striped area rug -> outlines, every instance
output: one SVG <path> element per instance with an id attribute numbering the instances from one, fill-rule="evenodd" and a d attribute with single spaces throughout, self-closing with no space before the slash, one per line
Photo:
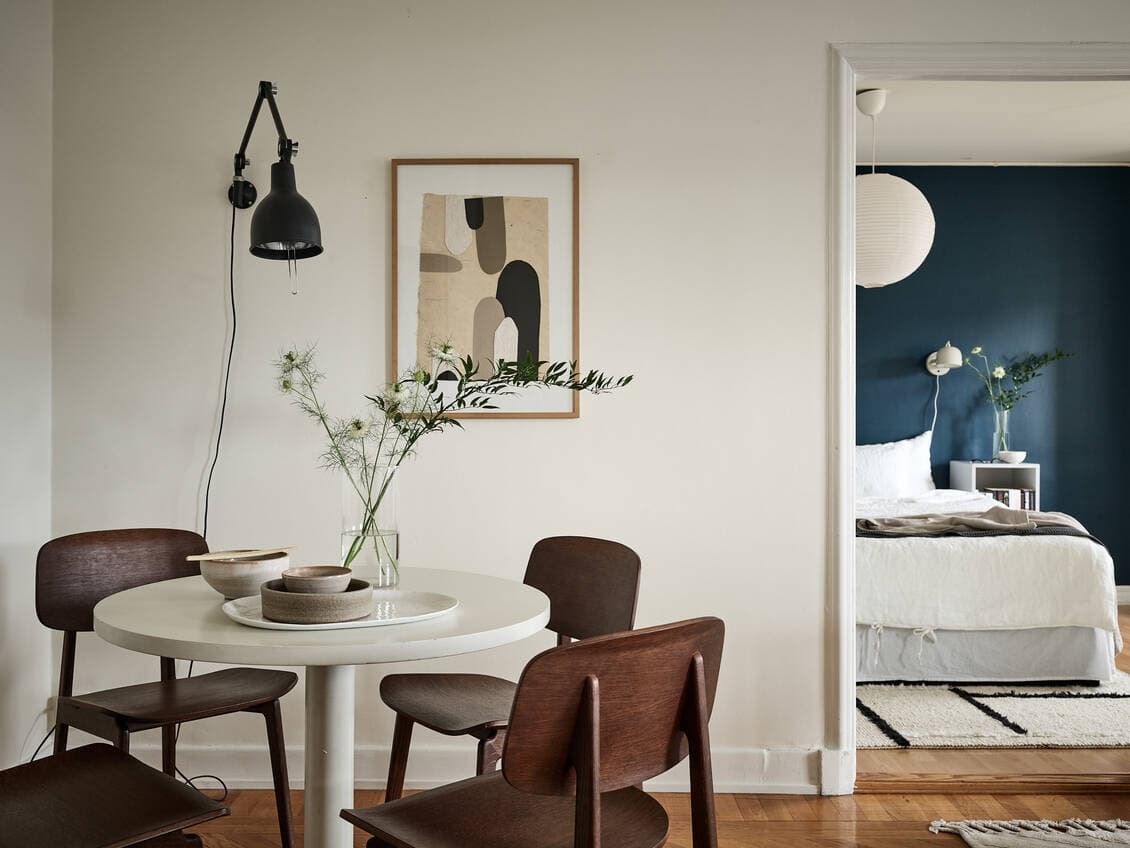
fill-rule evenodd
<path id="1" fill-rule="evenodd" d="M 1048 821 L 968 821 L 958 822 L 934 821 L 929 829 L 935 833 L 953 833 L 959 835 L 972 848 L 1087 848 L 1101 848 L 1112 845 L 1130 845 L 1130 822 L 1122 820 L 1094 821 L 1088 820 L 1067 820 L 1058 822 Z"/>
<path id="2" fill-rule="evenodd" d="M 862 748 L 1009 748 L 1020 747 L 1053 748 L 1130 747 L 1130 675 L 1120 672 L 1110 683 L 1099 686 L 1077 685 L 1032 686 L 1026 685 L 930 684 L 861 684 L 857 686 L 857 747 Z"/>

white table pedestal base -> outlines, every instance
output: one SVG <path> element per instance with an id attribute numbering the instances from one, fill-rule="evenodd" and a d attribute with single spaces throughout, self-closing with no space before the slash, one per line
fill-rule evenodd
<path id="1" fill-rule="evenodd" d="M 340 817 L 340 810 L 354 806 L 354 722 L 355 666 L 310 666 L 305 669 L 305 783 L 304 802 L 305 810 L 304 843 L 307 848 L 352 848 L 354 827 Z"/>

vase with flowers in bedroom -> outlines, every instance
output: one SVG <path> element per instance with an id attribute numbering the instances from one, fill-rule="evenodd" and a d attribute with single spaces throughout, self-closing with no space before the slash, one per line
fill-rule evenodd
<path id="1" fill-rule="evenodd" d="M 1002 454 L 1014 454 L 1009 439 L 1009 425 L 1012 410 L 1025 398 L 1032 393 L 1027 384 L 1041 375 L 1044 369 L 1052 363 L 1069 358 L 1075 355 L 1058 349 L 1038 354 L 1031 354 L 1021 359 L 993 364 L 981 346 L 974 346 L 964 361 L 981 380 L 986 389 L 988 401 L 993 408 L 994 424 L 992 458 L 997 461 L 1002 460 Z M 972 360 L 979 358 L 983 364 L 979 365 Z"/>

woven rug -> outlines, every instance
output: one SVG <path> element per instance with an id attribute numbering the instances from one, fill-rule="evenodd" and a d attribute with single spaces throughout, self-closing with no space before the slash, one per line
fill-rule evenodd
<path id="1" fill-rule="evenodd" d="M 1130 747 L 1130 676 L 1120 671 L 1110 683 L 1099 686 L 1075 685 L 1041 686 L 954 684 L 861 684 L 857 686 L 857 748 L 1008 748 L 1019 747 L 1052 748 Z"/>
<path id="2" fill-rule="evenodd" d="M 1063 848 L 1067 846 L 1089 846 L 1130 845 L 1130 822 L 1119 820 L 1107 821 L 1067 820 L 1058 822 L 1044 821 L 970 821 L 956 822 L 934 821 L 930 828 L 934 833 L 945 832 L 958 834 L 971 848 Z"/>

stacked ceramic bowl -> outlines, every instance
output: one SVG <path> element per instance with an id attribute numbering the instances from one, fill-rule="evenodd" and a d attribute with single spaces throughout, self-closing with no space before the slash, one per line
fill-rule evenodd
<path id="1" fill-rule="evenodd" d="M 279 578 L 289 567 L 288 549 L 260 549 L 256 550 L 236 550 L 222 551 L 188 557 L 189 560 L 199 561 L 201 575 L 210 586 L 229 600 L 258 594 L 262 583 Z"/>
<path id="2" fill-rule="evenodd" d="M 304 566 L 283 571 L 280 578 L 268 580 L 259 587 L 263 617 L 275 621 L 296 624 L 321 624 L 355 620 L 369 616 L 373 607 L 373 590 L 370 583 L 353 577 L 350 569 L 337 566 Z"/>

